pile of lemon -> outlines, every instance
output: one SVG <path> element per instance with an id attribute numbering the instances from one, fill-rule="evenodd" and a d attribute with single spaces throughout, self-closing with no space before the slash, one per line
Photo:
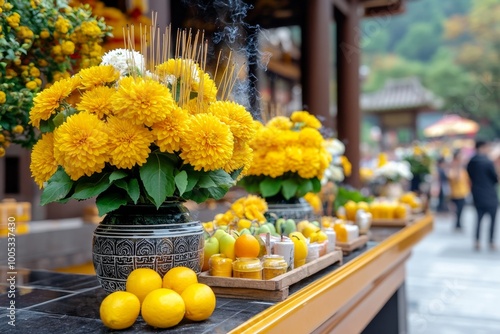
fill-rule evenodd
<path id="1" fill-rule="evenodd" d="M 185 267 L 174 267 L 167 272 L 163 278 L 155 270 L 147 268 L 139 268 L 131 272 L 126 281 L 126 291 L 116 291 L 105 297 L 100 306 L 100 317 L 104 325 L 111 329 L 121 330 L 133 325 L 140 313 L 146 323 L 156 328 L 169 328 L 177 325 L 185 318 L 194 321 L 200 321 L 208 319 L 215 309 L 216 305 L 215 295 L 210 287 L 198 282 L 197 275 L 192 269 Z"/>

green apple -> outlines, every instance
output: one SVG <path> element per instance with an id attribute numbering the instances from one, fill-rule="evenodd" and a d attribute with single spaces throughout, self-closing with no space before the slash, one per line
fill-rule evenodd
<path id="1" fill-rule="evenodd" d="M 265 224 L 264 224 L 262 225 L 261 225 L 257 232 L 257 234 L 262 234 L 271 233 L 270 227 Z"/>
<path id="2" fill-rule="evenodd" d="M 290 235 L 290 233 L 297 231 L 297 227 L 295 221 L 292 219 L 287 219 L 283 226 L 282 227 L 282 234 L 285 235 Z"/>
<path id="3" fill-rule="evenodd" d="M 246 234 L 250 234 L 250 235 L 252 234 L 250 230 L 247 228 L 245 228 L 240 231 L 239 232 L 240 236 Z"/>
<path id="4" fill-rule="evenodd" d="M 318 227 L 320 227 L 320 223 L 319 222 L 315 220 L 315 221 L 310 222 Z"/>
<path id="5" fill-rule="evenodd" d="M 271 234 L 275 235 L 277 232 L 277 231 L 274 224 L 270 223 L 264 223 L 266 224 L 262 224 L 268 226 Z"/>
<path id="6" fill-rule="evenodd" d="M 203 264 L 202 271 L 205 271 L 209 270 L 208 262 L 211 256 L 219 253 L 219 241 L 216 237 L 212 236 L 205 241 L 204 248 L 204 260 Z"/>
<path id="7" fill-rule="evenodd" d="M 228 258 L 232 258 L 230 259 L 235 260 L 235 253 L 234 249 L 235 241 L 236 239 L 231 235 L 227 233 L 224 235 L 220 237 L 219 242 L 220 253 L 225 255 Z"/>
<path id="8" fill-rule="evenodd" d="M 218 239 L 219 242 L 220 240 L 220 238 L 224 235 L 228 234 L 225 230 L 221 229 L 218 229 L 214 232 L 213 237 L 214 237 Z"/>
<path id="9" fill-rule="evenodd" d="M 284 218 L 280 218 L 275 221 L 276 226 L 276 231 L 278 234 L 282 234 L 283 232 L 283 226 L 286 221 Z"/>

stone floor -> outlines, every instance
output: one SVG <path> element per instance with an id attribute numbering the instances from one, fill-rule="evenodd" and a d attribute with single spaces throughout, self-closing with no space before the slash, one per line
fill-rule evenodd
<path id="1" fill-rule="evenodd" d="M 475 210 L 469 206 L 464 210 L 463 223 L 464 227 L 463 231 L 458 233 L 453 230 L 453 214 L 436 214 L 434 231 L 418 244 L 414 249 L 413 254 L 407 265 L 407 287 L 409 334 L 500 334 L 500 251 L 492 252 L 486 247 L 487 234 L 489 227 L 489 217 L 484 218 L 482 225 L 482 249 L 478 251 L 473 250 L 473 235 L 475 227 Z M 497 222 L 496 239 L 500 246 L 500 226 Z"/>

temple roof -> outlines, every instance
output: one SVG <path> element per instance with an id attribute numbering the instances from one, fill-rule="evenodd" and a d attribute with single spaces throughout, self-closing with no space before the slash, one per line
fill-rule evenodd
<path id="1" fill-rule="evenodd" d="M 418 78 L 414 77 L 387 80 L 384 86 L 379 90 L 375 92 L 361 94 L 361 110 L 366 113 L 377 113 L 389 111 L 415 109 L 437 109 L 441 107 L 443 103 L 442 99 L 437 96 L 423 86 Z"/>

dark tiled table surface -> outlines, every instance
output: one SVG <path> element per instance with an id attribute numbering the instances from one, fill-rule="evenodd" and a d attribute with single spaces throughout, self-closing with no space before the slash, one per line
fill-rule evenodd
<path id="1" fill-rule="evenodd" d="M 42 334 L 47 333 L 103 333 L 114 332 L 104 327 L 99 318 L 99 306 L 106 294 L 99 284 L 95 276 L 59 273 L 39 270 L 18 269 L 16 277 L 15 312 L 15 327 L 8 324 L 10 311 L 8 307 L 12 298 L 8 298 L 9 286 L 7 279 L 7 271 L 5 267 L 0 267 L 0 333 Z M 139 317 L 134 326 L 119 333 L 155 333 L 160 332 L 193 333 L 226 333 L 274 304 L 273 302 L 267 302 L 218 297 L 216 310 L 209 319 L 201 322 L 193 322 L 185 319 L 178 325 L 170 329 L 158 330 L 149 326 Z M 344 257 L 344 264 L 376 245 L 380 239 L 384 239 L 399 229 L 389 230 L 380 230 L 371 238 L 378 241 L 371 241 L 363 248 Z M 295 284 L 290 287 L 290 295 L 321 277 L 337 269 L 340 265 L 333 265 Z M 376 235 L 383 236 L 378 239 Z"/>

